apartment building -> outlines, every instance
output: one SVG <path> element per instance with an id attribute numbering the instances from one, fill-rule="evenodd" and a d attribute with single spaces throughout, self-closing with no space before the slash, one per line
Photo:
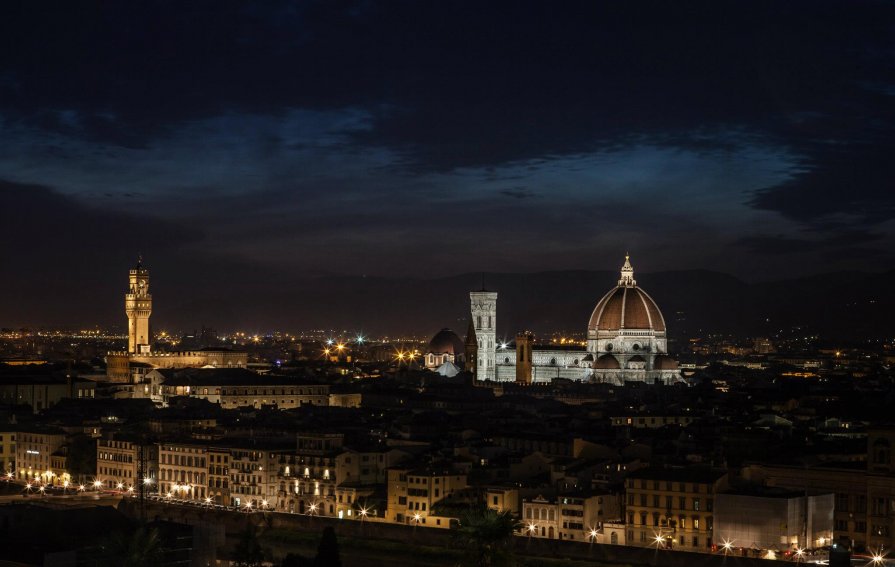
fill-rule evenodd
<path id="1" fill-rule="evenodd" d="M 895 462 L 892 449 L 895 444 L 895 428 L 875 428 L 868 431 L 868 456 L 866 461 L 821 463 L 811 466 L 777 465 L 773 464 L 752 465 L 743 469 L 743 476 L 749 480 L 769 486 L 814 493 L 835 493 L 833 516 L 833 540 L 844 538 L 858 551 L 890 549 L 895 545 Z"/>
<path id="2" fill-rule="evenodd" d="M 188 500 L 203 500 L 209 496 L 208 477 L 208 447 L 204 444 L 193 442 L 166 442 L 159 445 L 158 453 L 159 487 L 159 494 L 165 497 Z"/>
<path id="3" fill-rule="evenodd" d="M 8 430 L 6 431 L 0 431 L 0 474 L 13 474 L 16 470 L 16 432 Z"/>
<path id="4" fill-rule="evenodd" d="M 631 472 L 626 481 L 627 545 L 646 547 L 658 547 L 688 551 L 706 551 L 711 549 L 714 542 L 713 533 L 713 514 L 715 494 L 726 486 L 727 475 L 723 471 L 687 468 L 647 468 Z"/>
<path id="5" fill-rule="evenodd" d="M 443 469 L 424 469 L 395 467 L 388 471 L 386 518 L 392 522 L 406 524 L 418 523 L 431 527 L 449 528 L 453 517 L 437 515 L 433 507 L 447 499 L 451 498 L 456 492 L 467 488 L 467 475 Z"/>
<path id="6" fill-rule="evenodd" d="M 110 436 L 97 440 L 97 453 L 96 476 L 108 489 L 131 488 L 138 489 L 143 479 L 148 479 L 147 486 L 154 491 L 158 478 L 158 445 L 152 444 L 141 444 L 135 440 Z"/>
<path id="7" fill-rule="evenodd" d="M 65 443 L 66 437 L 64 432 L 59 428 L 21 428 L 16 434 L 16 445 L 15 460 L 18 479 L 29 481 L 34 480 L 44 483 L 56 484 L 64 482 L 67 473 L 63 470 L 54 470 L 52 455 L 61 451 Z"/>

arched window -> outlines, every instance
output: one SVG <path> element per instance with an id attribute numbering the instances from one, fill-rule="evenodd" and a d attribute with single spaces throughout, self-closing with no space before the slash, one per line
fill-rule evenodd
<path id="1" fill-rule="evenodd" d="M 552 357 L 550 361 L 550 365 L 551 365 L 555 366 L 557 363 L 557 361 L 555 357 Z"/>
<path id="2" fill-rule="evenodd" d="M 610 542 L 613 546 L 618 544 L 618 538 L 617 534 L 614 530 L 610 536 Z"/>

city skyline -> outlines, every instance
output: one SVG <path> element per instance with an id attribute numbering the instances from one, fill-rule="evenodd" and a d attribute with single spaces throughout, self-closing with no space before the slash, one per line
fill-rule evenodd
<path id="1" fill-rule="evenodd" d="M 0 228 L 0 563 L 17 565 L 355 567 L 386 565 L 441 567 L 626 565 L 740 567 L 786 564 L 895 567 L 895 215 L 895 3 L 879 0 L 495 1 L 451 0 L 196 0 L 189 2 L 12 2 L 0 17 Z"/>

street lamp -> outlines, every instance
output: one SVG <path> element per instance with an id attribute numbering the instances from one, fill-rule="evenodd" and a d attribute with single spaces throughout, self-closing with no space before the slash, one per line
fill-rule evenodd
<path id="1" fill-rule="evenodd" d="M 103 482 L 101 480 L 97 479 L 93 482 L 93 485 L 94 489 L 98 491 L 103 486 Z"/>
<path id="2" fill-rule="evenodd" d="M 722 549 L 724 550 L 725 555 L 726 555 L 731 551 L 733 547 L 732 544 L 732 540 L 724 540 L 722 545 Z"/>
<path id="3" fill-rule="evenodd" d="M 885 562 L 885 554 L 882 547 L 880 547 L 879 551 L 871 557 L 871 563 L 874 565 L 883 565 Z"/>
<path id="4" fill-rule="evenodd" d="M 797 548 L 795 552 L 796 558 L 796 562 L 799 563 L 802 561 L 802 558 L 804 554 L 804 550 L 800 548 Z"/>

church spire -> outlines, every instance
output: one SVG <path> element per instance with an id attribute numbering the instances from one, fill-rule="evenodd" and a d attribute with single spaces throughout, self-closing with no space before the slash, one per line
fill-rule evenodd
<path id="1" fill-rule="evenodd" d="M 634 280 L 634 271 L 630 261 L 629 254 L 626 253 L 625 257 L 625 261 L 621 269 L 621 275 L 618 284 L 619 286 L 630 287 L 636 286 L 636 280 Z"/>

